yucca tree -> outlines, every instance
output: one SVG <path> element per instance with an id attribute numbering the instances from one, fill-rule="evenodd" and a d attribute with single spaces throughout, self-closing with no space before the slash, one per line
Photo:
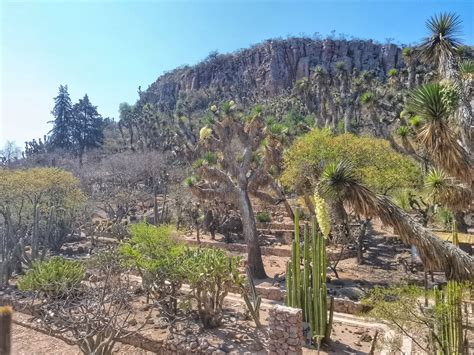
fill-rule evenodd
<path id="1" fill-rule="evenodd" d="M 362 106 L 363 111 L 365 111 L 367 115 L 372 122 L 374 126 L 375 135 L 379 137 L 384 137 L 382 125 L 377 115 L 376 108 L 377 110 L 377 97 L 375 92 L 371 91 L 366 91 L 360 96 L 359 100 Z"/>
<path id="2" fill-rule="evenodd" d="M 415 84 L 416 74 L 416 70 L 415 66 L 416 62 L 416 55 L 415 50 L 409 47 L 405 47 L 402 52 L 403 58 L 407 66 L 408 74 L 408 88 L 410 89 L 414 88 Z"/>
<path id="3" fill-rule="evenodd" d="M 461 32 L 461 20 L 459 16 L 453 13 L 440 13 L 429 18 L 426 22 L 426 26 L 429 31 L 429 35 L 423 39 L 419 47 L 419 53 L 423 61 L 430 63 L 436 66 L 440 75 L 451 80 L 455 80 L 458 75 L 457 51 L 461 45 L 461 41 L 459 36 Z"/>
<path id="4" fill-rule="evenodd" d="M 426 62 L 436 66 L 441 77 L 452 82 L 461 94 L 461 103 L 458 117 L 462 134 L 462 138 L 465 146 L 470 147 L 467 143 L 473 121 L 471 104 L 464 92 L 463 85 L 460 74 L 458 59 L 458 50 L 462 44 L 459 37 L 461 30 L 461 20 L 459 16 L 453 13 L 440 13 L 427 20 L 426 25 L 430 33 L 428 37 L 424 38 L 422 42 L 418 48 L 421 59 Z"/>
<path id="5" fill-rule="evenodd" d="M 472 163 L 467 152 L 460 143 L 458 136 L 451 127 L 450 123 L 450 119 L 457 106 L 457 100 L 456 93 L 452 91 L 449 85 L 445 85 L 437 83 L 425 85 L 411 92 L 409 99 L 408 106 L 409 111 L 416 114 L 422 119 L 422 123 L 418 129 L 416 137 L 419 142 L 426 150 L 433 161 L 449 174 L 470 185 L 473 179 Z"/>
<path id="6" fill-rule="evenodd" d="M 473 194 L 472 189 L 464 184 L 460 184 L 446 174 L 443 170 L 434 168 L 428 172 L 425 178 L 425 187 L 432 201 L 436 204 L 444 206 L 452 212 L 454 216 L 458 230 L 462 232 L 467 232 L 467 227 L 464 221 L 464 211 L 468 210 L 473 198 Z"/>
<path id="7" fill-rule="evenodd" d="M 405 244 L 410 245 L 415 245 L 419 251 L 420 257 L 426 269 L 433 271 L 444 271 L 448 279 L 459 280 L 474 280 L 474 259 L 457 247 L 448 242 L 441 240 L 431 232 L 423 227 L 388 198 L 384 196 L 376 194 L 360 183 L 353 171 L 351 164 L 346 161 L 331 163 L 326 166 L 323 172 L 319 187 L 322 193 L 332 198 L 341 199 L 350 205 L 356 214 L 368 217 L 376 216 L 386 225 L 390 225 Z"/>

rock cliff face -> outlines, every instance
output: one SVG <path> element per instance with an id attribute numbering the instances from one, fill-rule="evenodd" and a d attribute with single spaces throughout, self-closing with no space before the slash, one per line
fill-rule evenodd
<path id="1" fill-rule="evenodd" d="M 348 71 L 371 71 L 378 77 L 383 79 L 389 69 L 404 67 L 400 48 L 393 44 L 383 45 L 361 40 L 314 40 L 303 38 L 294 38 L 286 40 L 271 40 L 231 54 L 211 56 L 195 66 L 180 68 L 159 77 L 147 90 L 140 93 L 140 102 L 148 102 L 158 105 L 162 111 L 174 111 L 180 98 L 194 92 L 200 92 L 204 97 L 196 100 L 203 100 L 206 104 L 215 98 L 236 99 L 242 102 L 254 102 L 281 94 L 292 87 L 296 81 L 309 75 L 312 68 L 320 66 L 330 74 L 335 72 L 337 63 L 343 62 Z"/>

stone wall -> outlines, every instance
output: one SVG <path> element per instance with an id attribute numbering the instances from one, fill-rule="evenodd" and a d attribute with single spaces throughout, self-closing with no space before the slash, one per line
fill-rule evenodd
<path id="1" fill-rule="evenodd" d="M 270 338 L 268 347 L 269 355 L 281 355 L 279 354 L 293 355 L 302 354 L 302 347 L 304 344 L 302 310 L 279 305 L 276 305 L 270 309 L 268 318 L 269 338 Z"/>

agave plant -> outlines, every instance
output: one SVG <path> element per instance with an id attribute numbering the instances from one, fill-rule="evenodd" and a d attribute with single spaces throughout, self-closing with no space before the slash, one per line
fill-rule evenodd
<path id="1" fill-rule="evenodd" d="M 452 114 L 456 106 L 455 97 L 446 95 L 447 91 L 445 85 L 437 83 L 425 85 L 411 92 L 408 105 L 409 111 L 416 113 L 423 121 L 421 128 L 417 132 L 417 139 L 424 147 L 433 160 L 449 174 L 471 185 L 473 176 L 472 169 L 472 165 L 468 155 L 464 148 L 459 144 L 457 135 L 451 128 L 449 121 Z"/>
<path id="2" fill-rule="evenodd" d="M 474 75 L 474 60 L 470 59 L 465 59 L 467 60 L 463 60 L 460 64 L 460 70 L 461 74 L 465 76 Z"/>
<path id="3" fill-rule="evenodd" d="M 465 280 L 474 280 L 474 259 L 466 253 L 449 243 L 441 240 L 431 232 L 423 227 L 388 198 L 384 196 L 376 194 L 359 182 L 350 163 L 346 161 L 330 164 L 324 169 L 320 183 L 320 192 L 334 198 L 338 198 L 349 204 L 355 213 L 368 217 L 375 216 L 379 217 L 383 224 L 391 226 L 404 243 L 408 245 L 415 245 L 420 253 L 420 257 L 427 270 L 444 270 L 448 279 Z"/>

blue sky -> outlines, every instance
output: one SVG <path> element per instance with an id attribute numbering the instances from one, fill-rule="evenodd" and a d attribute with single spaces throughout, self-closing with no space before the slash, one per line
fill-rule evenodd
<path id="1" fill-rule="evenodd" d="M 213 50 L 225 53 L 271 38 L 302 34 L 311 35 L 317 32 L 325 35 L 333 31 L 361 38 L 370 38 L 383 42 L 388 38 L 403 44 L 415 43 L 426 34 L 424 22 L 429 16 L 441 11 L 453 11 L 461 15 L 463 22 L 463 40 L 470 45 L 474 45 L 474 1 L 393 0 L 389 1 L 236 1 L 118 1 L 0 1 L 1 30 L 0 73 L 1 88 L 0 99 L 0 145 L 6 140 L 14 140 L 22 147 L 25 140 L 40 137 L 50 130 L 51 110 L 59 84 L 68 84 L 73 102 L 87 93 L 103 116 L 118 117 L 118 104 L 125 101 L 132 103 L 136 100 L 138 85 L 145 89 L 163 72 L 184 64 L 193 64 L 204 58 Z"/>

